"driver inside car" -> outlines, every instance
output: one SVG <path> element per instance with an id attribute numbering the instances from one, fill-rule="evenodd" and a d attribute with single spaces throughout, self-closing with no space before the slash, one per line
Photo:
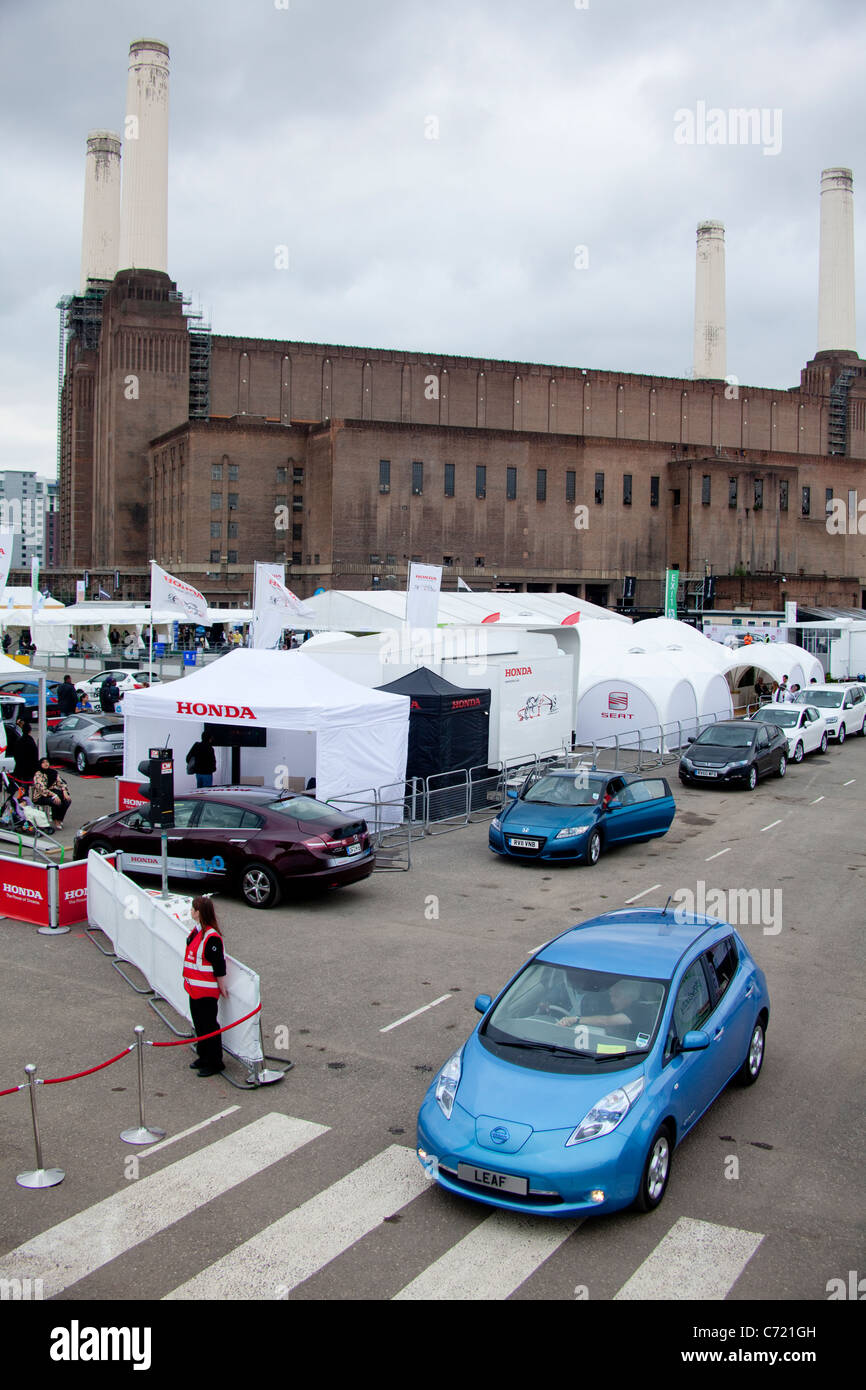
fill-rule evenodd
<path id="1" fill-rule="evenodd" d="M 592 1025 L 621 1028 L 633 1026 L 629 1008 L 637 1001 L 641 991 L 640 981 L 635 980 L 619 980 L 606 991 L 584 995 L 581 1014 L 559 1018 L 558 1026 Z"/>

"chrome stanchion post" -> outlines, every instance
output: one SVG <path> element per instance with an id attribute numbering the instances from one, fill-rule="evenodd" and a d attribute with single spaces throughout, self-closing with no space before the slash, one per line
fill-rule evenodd
<path id="1" fill-rule="evenodd" d="M 19 1174 L 16 1179 L 17 1184 L 26 1188 L 35 1189 L 53 1187 L 65 1179 L 65 1171 L 58 1168 L 44 1169 L 37 1116 L 36 1093 L 37 1080 L 35 1074 L 37 1069 L 34 1064 L 27 1064 L 24 1069 L 28 1077 L 36 1155 L 36 1169 Z"/>
<path id="2" fill-rule="evenodd" d="M 140 1024 L 134 1027 L 136 1039 L 139 1105 L 139 1126 L 123 1131 L 120 1136 L 124 1142 L 136 1145 L 147 1145 L 165 1137 L 167 1131 L 153 1126 L 147 1126 L 145 1122 L 144 1091 L 143 1062 L 143 1034 L 145 1030 Z"/>

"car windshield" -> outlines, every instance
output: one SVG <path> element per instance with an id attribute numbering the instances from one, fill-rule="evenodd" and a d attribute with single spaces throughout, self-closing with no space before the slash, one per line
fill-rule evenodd
<path id="1" fill-rule="evenodd" d="M 748 727 L 721 725 L 704 729 L 695 741 L 695 745 L 706 746 L 737 747 L 747 747 L 752 744 L 756 732 Z"/>
<path id="2" fill-rule="evenodd" d="M 579 771 L 574 772 L 543 775 L 522 794 L 521 799 L 524 803 L 547 804 L 585 807 L 597 805 L 603 793 L 607 779 Z"/>
<path id="3" fill-rule="evenodd" d="M 521 973 L 497 1004 L 483 1028 L 484 1037 L 512 1060 L 527 1060 L 517 1055 L 522 1052 L 537 1054 L 531 1064 L 545 1066 L 544 1053 L 552 1057 L 606 1059 L 647 1053 L 653 1038 L 665 996 L 666 984 L 661 980 L 533 961 Z"/>
<path id="4" fill-rule="evenodd" d="M 774 724 L 783 728 L 795 727 L 800 717 L 800 712 L 791 709 L 777 708 L 772 710 L 763 709 L 754 716 L 755 720 L 765 723 Z"/>
<path id="5" fill-rule="evenodd" d="M 305 821 L 330 820 L 339 813 L 336 809 L 325 805 L 309 797 L 303 796 L 289 796 L 266 804 L 265 809 L 286 815 L 296 819 Z"/>
<path id="6" fill-rule="evenodd" d="M 844 690 L 834 691 L 817 691 L 811 690 L 798 693 L 796 699 L 798 703 L 802 704 L 806 703 L 823 708 L 837 708 L 841 706 L 845 694 Z"/>

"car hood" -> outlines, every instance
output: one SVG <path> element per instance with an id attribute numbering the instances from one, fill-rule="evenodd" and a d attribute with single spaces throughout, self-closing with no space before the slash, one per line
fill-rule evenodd
<path id="1" fill-rule="evenodd" d="M 513 804 L 508 815 L 500 818 L 500 824 L 511 833 L 518 833 L 525 827 L 530 831 L 546 834 L 565 826 L 581 826 L 593 824 L 598 817 L 599 804 L 587 807 L 576 806 L 548 805 L 518 801 Z"/>
<path id="2" fill-rule="evenodd" d="M 683 755 L 693 762 L 710 765 L 724 765 L 730 762 L 744 761 L 751 757 L 754 750 L 754 746 L 740 748 L 734 747 L 724 747 L 717 745 L 693 746 Z"/>
<path id="3" fill-rule="evenodd" d="M 547 1072 L 516 1064 L 492 1054 L 479 1042 L 477 1032 L 472 1034 L 464 1049 L 461 1078 L 456 1097 L 461 1108 L 475 1118 L 483 1116 L 509 1121 L 541 1131 L 576 1127 L 593 1105 L 613 1090 L 640 1076 L 645 1066 L 645 1059 L 635 1059 L 636 1065 L 614 1070 L 601 1064 L 590 1063 L 592 1070 L 579 1073 Z"/>

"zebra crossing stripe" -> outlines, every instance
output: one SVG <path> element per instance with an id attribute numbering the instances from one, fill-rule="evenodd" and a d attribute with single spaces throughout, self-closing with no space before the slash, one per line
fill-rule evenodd
<path id="1" fill-rule="evenodd" d="M 570 1222 L 541 1225 L 536 1217 L 517 1217 L 505 1212 L 497 1212 L 484 1220 L 478 1226 L 395 1295 L 396 1300 L 441 1300 L 486 1301 L 506 1299 L 569 1238 L 581 1223 Z"/>
<path id="2" fill-rule="evenodd" d="M 217 1299 L 245 1300 L 282 1298 L 430 1187 L 413 1150 L 394 1144 L 242 1244 L 166 1296 L 170 1300 Z"/>
<path id="3" fill-rule="evenodd" d="M 723 1300 L 763 1241 L 765 1235 L 682 1216 L 615 1295 L 615 1300 Z"/>
<path id="4" fill-rule="evenodd" d="M 125 1188 L 19 1246 L 0 1259 L 0 1276 L 40 1278 L 43 1282 L 43 1297 L 50 1298 L 73 1284 L 319 1136 L 327 1132 L 327 1127 L 273 1112 L 146 1177 L 129 1182 Z"/>

